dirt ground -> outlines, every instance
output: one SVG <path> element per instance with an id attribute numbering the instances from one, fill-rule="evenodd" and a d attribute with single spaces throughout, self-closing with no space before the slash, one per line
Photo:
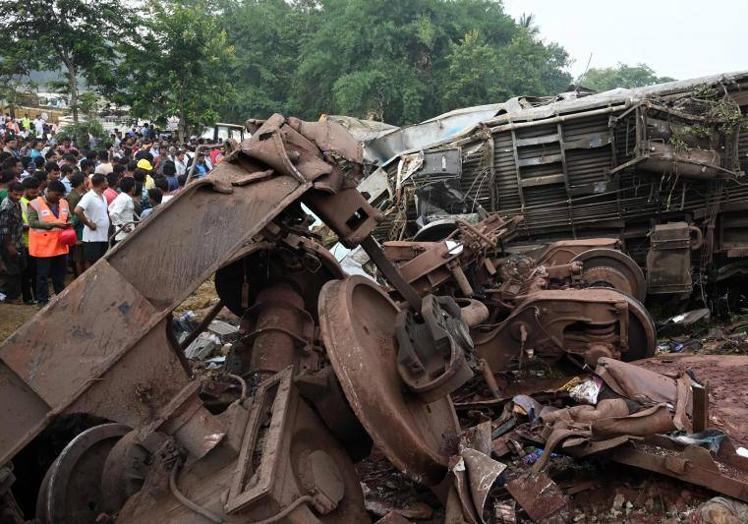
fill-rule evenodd
<path id="1" fill-rule="evenodd" d="M 35 306 L 19 305 L 0 304 L 0 341 L 4 341 L 9 336 L 19 327 L 35 314 L 38 310 Z"/>

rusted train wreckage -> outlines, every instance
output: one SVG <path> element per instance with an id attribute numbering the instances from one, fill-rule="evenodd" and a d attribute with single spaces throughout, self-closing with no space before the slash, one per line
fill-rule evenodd
<path id="1" fill-rule="evenodd" d="M 748 204 L 748 185 L 743 177 L 748 160 L 748 71 L 669 83 L 649 87 L 593 93 L 580 89 L 553 97 L 511 99 L 505 103 L 458 110 L 410 127 L 384 131 L 365 140 L 367 156 L 381 166 L 360 187 L 387 217 L 376 233 L 380 239 L 434 239 L 454 229 L 455 216 L 474 215 L 480 211 L 524 215 L 514 246 L 543 244 L 554 240 L 610 237 L 620 240 L 625 251 L 645 270 L 648 295 L 688 296 L 696 289 L 701 297 L 717 295 L 731 277 L 743 275 L 748 267 L 748 232 L 745 215 Z"/>
<path id="2" fill-rule="evenodd" d="M 545 426 L 525 424 L 526 436 L 579 457 L 614 449 L 616 460 L 676 476 L 748 500 L 747 466 L 726 435 L 710 450 L 665 438 L 667 432 L 697 432 L 709 424 L 702 384 L 709 367 L 703 363 L 696 377 L 682 373 L 673 377 L 624 362 L 652 355 L 655 343 L 653 323 L 639 301 L 646 288 L 641 270 L 608 239 L 554 243 L 538 256 L 506 257 L 503 244 L 524 227 L 521 217 L 488 216 L 476 223 L 461 219 L 446 240 L 378 243 L 372 235 L 385 219 L 356 188 L 362 169 L 361 147 L 335 122 L 309 123 L 275 114 L 207 177 L 189 185 L 0 346 L 0 509 L 8 522 L 78 523 L 95 522 L 368 522 L 355 464 L 375 446 L 406 476 L 431 488 L 444 505 L 448 522 L 482 522 L 490 490 L 505 469 L 494 442 L 506 436 L 506 419 L 466 433 L 460 427 L 450 395 L 474 376 L 484 376 L 486 390 L 501 398 L 494 376 L 536 357 L 550 361 L 566 358 L 592 366 L 614 395 L 589 410 L 552 409 Z M 220 372 L 195 376 L 171 330 L 171 312 L 210 276 L 221 299 L 206 319 L 225 306 L 241 318 L 240 335 Z M 362 246 L 386 282 L 344 274 L 335 258 L 316 242 L 304 204 L 350 248 Z M 539 462 L 531 476 L 507 481 L 506 487 L 534 519 L 564 504 Z M 718 406 L 712 412 L 723 418 L 741 408 Z M 600 279 L 607 287 L 589 287 Z M 711 388 L 726 387 L 715 379 Z"/>

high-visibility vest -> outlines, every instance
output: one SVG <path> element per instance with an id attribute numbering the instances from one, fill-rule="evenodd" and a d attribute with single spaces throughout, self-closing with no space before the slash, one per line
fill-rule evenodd
<path id="1" fill-rule="evenodd" d="M 28 225 L 28 206 L 30 202 L 25 196 L 20 199 L 20 203 L 22 214 L 22 221 L 24 225 Z M 29 245 L 29 235 L 28 230 L 25 230 L 23 234 L 23 244 L 27 249 Z"/>
<path id="2" fill-rule="evenodd" d="M 69 253 L 69 246 L 59 243 L 59 237 L 62 230 L 57 228 L 48 230 L 31 228 L 29 230 L 29 254 L 34 257 L 46 258 Z M 39 196 L 28 204 L 36 210 L 40 221 L 49 223 L 52 222 L 67 222 L 69 217 L 69 208 L 66 199 L 60 199 L 58 204 L 59 208 L 59 217 L 55 217 L 44 198 Z"/>

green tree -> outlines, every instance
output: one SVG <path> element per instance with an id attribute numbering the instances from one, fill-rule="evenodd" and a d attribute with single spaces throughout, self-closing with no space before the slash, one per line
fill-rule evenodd
<path id="1" fill-rule="evenodd" d="M 29 87 L 28 76 L 32 68 L 32 63 L 26 58 L 31 55 L 27 48 L 30 43 L 24 42 L 17 46 L 12 41 L 7 34 L 0 32 L 0 48 L 4 49 L 0 61 L 0 99 L 6 100 L 9 106 L 11 115 L 15 117 L 15 108 L 25 87 Z"/>
<path id="2" fill-rule="evenodd" d="M 306 34 L 293 80 L 294 106 L 302 109 L 308 117 L 315 117 L 321 113 L 343 113 L 379 119 L 396 124 L 417 122 L 456 107 L 500 101 L 508 96 L 554 92 L 567 86 L 571 78 L 564 70 L 569 61 L 565 51 L 555 44 L 546 45 L 539 40 L 531 16 L 524 17 L 522 26 L 504 13 L 501 3 L 488 0 L 410 0 L 406 3 L 386 0 L 320 0 L 319 4 L 309 15 L 314 18 L 313 29 Z M 512 62 L 516 53 L 519 57 L 518 63 Z"/>
<path id="3" fill-rule="evenodd" d="M 448 70 L 450 80 L 445 87 L 445 98 L 452 107 L 460 104 L 471 105 L 477 105 L 488 102 L 492 99 L 496 102 L 497 90 L 502 74 L 499 68 L 499 57 L 495 49 L 482 40 L 478 31 L 474 30 L 468 32 L 458 44 L 452 44 L 450 52 L 447 56 Z"/>
<path id="4" fill-rule="evenodd" d="M 169 116 L 179 116 L 179 135 L 182 140 L 186 132 L 201 124 L 212 123 L 219 119 L 219 108 L 225 105 L 227 100 L 234 96 L 230 73 L 233 67 L 234 47 L 229 43 L 226 31 L 222 27 L 219 18 L 213 12 L 215 6 L 203 1 L 186 1 L 164 0 L 150 3 L 148 13 L 144 18 L 141 36 L 128 52 L 127 56 L 120 66 L 121 89 L 113 96 L 115 101 L 130 104 L 133 115 L 162 122 Z"/>
<path id="5" fill-rule="evenodd" d="M 263 118 L 272 113 L 299 114 L 299 108 L 293 104 L 293 79 L 301 50 L 315 17 L 310 14 L 307 6 L 282 0 L 225 0 L 217 10 L 221 15 L 221 24 L 226 30 L 229 40 L 236 50 L 231 74 L 236 86 L 235 95 L 227 99 L 221 110 L 223 117 L 229 121 L 242 122 L 248 117 Z"/>
<path id="6" fill-rule="evenodd" d="M 78 120 L 78 105 L 79 77 L 84 78 L 90 84 L 106 83 L 112 80 L 112 65 L 118 58 L 117 47 L 128 39 L 128 32 L 135 17 L 119 0 L 3 0 L 0 4 L 0 18 L 3 22 L 5 36 L 12 49 L 25 51 L 24 61 L 53 70 L 63 67 L 66 75 L 74 122 Z M 4 46 L 3 56 L 9 48 Z"/>
<path id="7" fill-rule="evenodd" d="M 616 67 L 600 68 L 593 68 L 588 70 L 577 82 L 586 87 L 598 91 L 604 91 L 616 88 L 631 88 L 642 87 L 675 80 L 674 78 L 663 76 L 657 76 L 651 67 L 643 63 L 634 66 L 630 66 L 619 62 Z"/>

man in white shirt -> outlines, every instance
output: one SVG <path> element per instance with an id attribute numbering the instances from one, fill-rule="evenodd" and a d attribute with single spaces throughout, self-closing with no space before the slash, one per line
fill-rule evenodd
<path id="1" fill-rule="evenodd" d="M 134 199 L 138 193 L 135 180 L 134 178 L 123 178 L 119 183 L 120 192 L 108 207 L 110 218 L 116 232 L 114 240 L 118 242 L 122 241 L 134 229 L 135 211 Z"/>
<path id="2" fill-rule="evenodd" d="M 34 119 L 33 123 L 35 131 L 35 134 L 36 138 L 42 138 L 44 134 L 44 127 L 45 121 L 40 117 L 42 116 L 38 116 Z"/>
<path id="3" fill-rule="evenodd" d="M 82 238 L 83 246 L 84 268 L 88 268 L 106 253 L 108 246 L 108 233 L 110 222 L 108 214 L 107 203 L 103 193 L 107 189 L 108 185 L 106 177 L 100 174 L 95 174 L 90 178 L 92 189 L 83 196 L 75 208 L 75 213 L 84 225 Z"/>
<path id="4" fill-rule="evenodd" d="M 188 161 L 183 150 L 180 150 L 176 153 L 174 162 L 176 169 L 176 175 L 178 176 L 183 175 L 187 173 L 187 163 Z"/>

